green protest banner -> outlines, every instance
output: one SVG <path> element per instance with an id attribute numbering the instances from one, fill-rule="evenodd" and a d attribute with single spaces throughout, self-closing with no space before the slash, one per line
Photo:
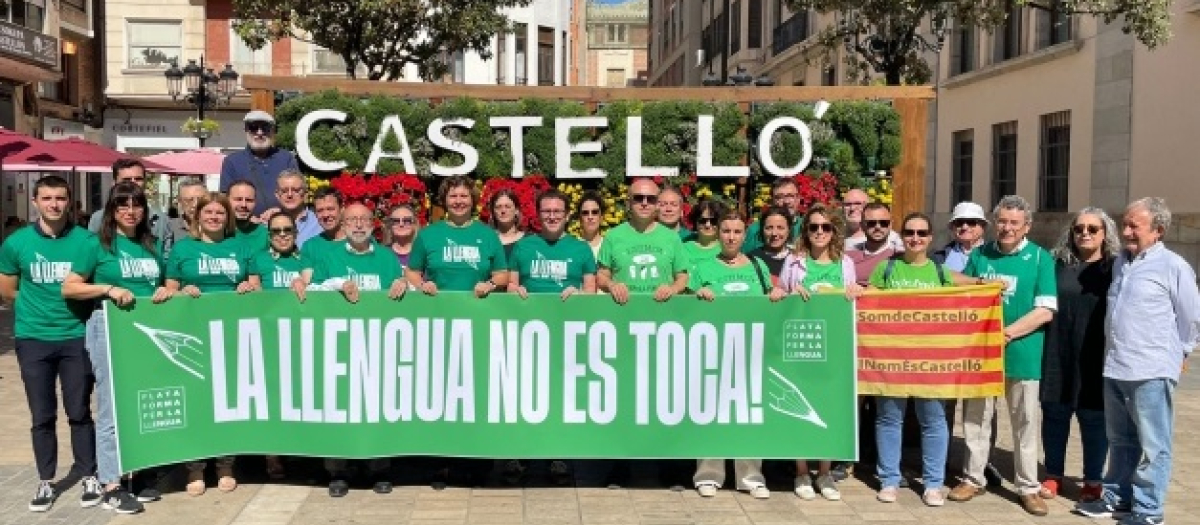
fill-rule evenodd
<path id="1" fill-rule="evenodd" d="M 500 293 L 481 300 L 465 294 L 443 293 L 434 298 L 411 293 L 398 302 L 371 292 L 352 305 L 335 293 L 312 293 L 304 304 L 287 292 L 212 294 L 195 299 L 180 297 L 158 306 L 143 299 L 128 311 L 106 306 L 119 455 L 123 471 L 235 453 L 361 458 L 409 455 L 521 458 L 857 458 L 853 306 L 840 295 L 816 295 L 807 303 L 796 296 L 774 304 L 764 298 L 719 298 L 712 304 L 681 296 L 663 304 L 641 296 L 620 307 L 607 296 L 533 296 L 526 300 Z"/>

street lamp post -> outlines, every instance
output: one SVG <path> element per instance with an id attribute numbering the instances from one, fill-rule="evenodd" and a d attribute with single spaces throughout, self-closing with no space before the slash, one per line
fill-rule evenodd
<path id="1" fill-rule="evenodd" d="M 180 69 L 175 61 L 164 73 L 167 80 L 168 93 L 174 102 L 182 102 L 196 108 L 198 119 L 202 126 L 205 116 L 205 111 L 214 109 L 220 105 L 230 103 L 237 90 L 238 73 L 232 69 L 232 65 L 226 64 L 223 70 L 218 74 L 211 68 L 205 68 L 203 54 L 198 61 L 190 58 L 186 67 Z M 199 140 L 199 145 L 203 147 L 210 131 L 202 129 L 195 129 L 192 134 Z"/>

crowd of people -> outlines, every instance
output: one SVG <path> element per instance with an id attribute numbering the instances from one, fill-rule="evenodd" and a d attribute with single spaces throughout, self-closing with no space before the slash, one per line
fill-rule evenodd
<path id="1" fill-rule="evenodd" d="M 1200 299 L 1193 268 L 1161 243 L 1172 217 L 1161 198 L 1138 199 L 1125 210 L 1120 229 L 1102 209 L 1086 208 L 1077 213 L 1051 251 L 1028 240 L 1033 209 L 1021 196 L 1004 196 L 988 215 L 978 203 L 958 203 L 949 222 L 950 243 L 936 250 L 932 244 L 938 225 L 927 215 L 913 212 L 894 224 L 889 208 L 851 189 L 838 208 L 819 204 L 800 210 L 796 181 L 781 177 L 772 187 L 772 204 L 752 220 L 713 200 L 691 208 L 692 232 L 683 227 L 679 191 L 642 178 L 629 184 L 628 221 L 603 232 L 604 198 L 587 193 L 574 210 L 568 197 L 552 189 L 535 197 L 540 231 L 522 231 L 517 195 L 500 191 L 487 202 L 489 222 L 477 219 L 478 196 L 472 179 L 458 175 L 442 180 L 435 199 L 446 214 L 422 228 L 411 205 L 393 206 L 376 232 L 376 212 L 325 187 L 308 199 L 306 180 L 273 145 L 270 116 L 250 114 L 246 128 L 251 147 L 215 193 L 188 181 L 178 192 L 179 218 L 168 218 L 147 203 L 144 167 L 134 160 L 114 164 L 112 191 L 89 231 L 72 223 L 68 183 L 55 175 L 39 179 L 31 194 L 40 218 L 11 235 L 0 249 L 0 296 L 16 305 L 16 351 L 33 422 L 32 441 L 40 480 L 29 510 L 48 511 L 58 497 L 55 383 L 62 381 L 62 402 L 71 427 L 72 473 L 82 479 L 81 504 L 134 514 L 161 496 L 154 476 L 139 472 L 141 487 L 123 483 L 118 467 L 103 305 L 187 300 L 210 294 L 289 290 L 302 302 L 310 292 L 335 292 L 353 304 L 365 293 L 384 293 L 395 301 L 414 293 L 468 292 L 481 299 L 495 293 L 558 295 L 565 302 L 574 294 L 607 294 L 619 305 L 640 294 L 660 302 L 750 295 L 773 301 L 833 292 L 853 301 L 868 289 L 918 289 L 1000 283 L 1003 289 L 1005 403 L 992 398 L 961 400 L 966 451 L 961 482 L 946 491 L 948 454 L 956 400 L 878 397 L 861 400 L 860 425 L 874 430 L 861 462 L 875 465 L 879 502 L 892 503 L 909 483 L 900 468 L 905 414 L 911 406 L 920 429 L 922 502 L 932 507 L 974 499 L 988 488 L 998 407 L 1007 407 L 1012 429 L 1015 485 L 1024 511 L 1039 516 L 1067 484 L 1064 463 L 1072 415 L 1079 420 L 1084 455 L 1083 483 L 1076 511 L 1091 518 L 1125 512 L 1124 525 L 1161 525 L 1171 464 L 1172 396 L 1187 356 L 1200 341 Z M 725 459 L 707 458 L 688 463 L 609 460 L 529 462 L 502 460 L 502 478 L 516 483 L 527 466 L 545 469 L 561 484 L 584 478 L 610 483 L 649 464 L 671 485 L 684 476 L 705 497 L 715 496 L 726 481 Z M 837 500 L 845 466 L 821 458 L 795 460 L 793 490 L 798 498 Z M 185 492 L 198 497 L 207 491 L 206 470 L 211 462 L 220 492 L 237 489 L 235 457 L 188 463 Z M 484 460 L 432 458 L 435 487 L 462 478 L 477 480 L 493 463 Z M 761 460 L 734 460 L 735 488 L 758 498 L 770 497 Z M 348 494 L 351 461 L 326 458 L 329 495 Z M 391 492 L 389 458 L 364 462 L 376 493 Z M 268 456 L 265 469 L 272 480 L 288 476 L 282 458 Z M 1046 477 L 1038 477 L 1039 447 L 1045 451 Z M 579 221 L 581 236 L 566 234 L 570 221 Z M 90 407 L 93 391 L 98 399 L 95 421 Z"/>

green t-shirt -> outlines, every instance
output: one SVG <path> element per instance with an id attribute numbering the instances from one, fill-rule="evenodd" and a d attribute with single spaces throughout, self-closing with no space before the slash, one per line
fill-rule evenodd
<path id="1" fill-rule="evenodd" d="M 98 237 L 94 236 L 87 241 L 85 248 L 73 262 L 71 271 L 95 284 L 113 285 L 127 289 L 136 296 L 146 297 L 151 296 L 163 280 L 162 262 L 159 255 L 118 233 L 114 239 L 111 252 L 103 248 Z"/>
<path id="2" fill-rule="evenodd" d="M 764 245 L 760 242 L 761 222 L 756 220 L 747 227 L 745 238 L 742 248 L 742 253 L 747 254 Z M 793 223 L 791 235 L 792 242 L 796 242 L 801 237 L 803 226 L 802 221 L 800 217 L 795 217 Z"/>
<path id="3" fill-rule="evenodd" d="M 573 236 L 564 235 L 552 244 L 540 235 L 526 235 L 516 243 L 511 258 L 508 262 L 510 271 L 519 273 L 519 282 L 529 293 L 558 293 L 570 286 L 581 291 L 584 276 L 595 274 L 597 267 L 595 259 L 589 246 Z"/>
<path id="4" fill-rule="evenodd" d="M 401 277 L 401 266 L 392 251 L 386 247 L 373 242 L 366 253 L 357 253 L 351 250 L 346 240 L 328 244 L 319 251 L 313 260 L 313 283 L 319 284 L 329 279 L 337 278 L 353 280 L 361 290 L 370 291 L 388 290 L 396 279 Z"/>
<path id="5" fill-rule="evenodd" d="M 323 232 L 306 240 L 301 247 L 301 256 L 305 259 L 311 261 L 315 259 L 315 254 L 323 249 L 327 246 L 342 240 L 333 238 L 325 232 Z"/>
<path id="6" fill-rule="evenodd" d="M 825 263 L 816 262 L 812 257 L 807 257 L 806 264 L 806 272 L 803 284 L 804 288 L 812 292 L 818 292 L 826 288 L 843 288 L 845 285 L 843 281 L 843 273 L 841 261 L 833 261 Z"/>
<path id="7" fill-rule="evenodd" d="M 680 224 L 678 228 L 677 232 L 681 241 L 687 241 L 695 237 L 695 232 L 681 225 Z"/>
<path id="8" fill-rule="evenodd" d="M 282 256 L 276 257 L 272 250 L 268 250 L 255 252 L 252 264 L 253 272 L 260 276 L 263 290 L 284 289 L 290 288 L 291 284 L 303 271 L 312 267 L 308 260 L 302 254 L 295 252 L 288 256 Z"/>
<path id="9" fill-rule="evenodd" d="M 192 285 L 196 286 L 203 292 L 217 292 L 236 291 L 237 285 L 246 280 L 251 271 L 252 253 L 246 243 L 232 236 L 215 243 L 204 242 L 192 237 L 188 237 L 177 242 L 172 249 L 167 262 L 165 275 L 167 279 L 172 279 L 180 282 L 181 286 Z"/>
<path id="10" fill-rule="evenodd" d="M 644 233 L 636 231 L 629 223 L 623 223 L 609 231 L 600 250 L 599 265 L 610 269 L 616 282 L 624 283 L 632 293 L 646 294 L 653 293 L 660 285 L 673 283 L 676 274 L 687 271 L 687 260 L 682 243 L 675 231 L 657 224 Z"/>
<path id="11" fill-rule="evenodd" d="M 1024 240 L 1013 254 L 1005 254 L 1001 252 L 995 242 L 985 244 L 972 251 L 963 273 L 969 276 L 987 279 L 1001 279 L 1008 285 L 1003 292 L 1003 319 L 1005 326 L 1011 325 L 1039 305 L 1057 311 L 1057 289 L 1054 259 L 1049 253 L 1034 243 Z M 1024 380 L 1040 380 L 1042 355 L 1046 324 L 1029 334 L 1009 342 L 1005 348 L 1005 373 L 1007 379 Z"/>
<path id="12" fill-rule="evenodd" d="M 268 247 L 268 228 L 261 224 L 250 222 L 243 224 L 239 224 L 235 229 L 235 238 L 245 242 L 253 254 L 254 253 L 264 250 Z"/>
<path id="13" fill-rule="evenodd" d="M 508 267 L 499 236 L 494 230 L 478 221 L 473 221 L 462 227 L 456 227 L 445 221 L 439 221 L 420 231 L 414 241 L 408 265 L 410 269 L 423 272 L 426 278 L 434 282 L 441 291 L 471 291 L 479 283 L 491 278 L 493 272 L 506 271 Z"/>
<path id="14" fill-rule="evenodd" d="M 90 317 L 93 306 L 91 301 L 70 301 L 63 298 L 61 292 L 62 282 L 70 271 L 72 263 L 94 235 L 80 226 L 67 226 L 58 238 L 52 238 L 42 234 L 35 222 L 13 231 L 0 247 L 0 274 L 19 277 L 15 311 L 15 338 L 45 341 L 61 341 L 83 337 L 85 333 L 84 323 Z"/>
<path id="15" fill-rule="evenodd" d="M 690 278 L 689 288 L 695 291 L 707 286 L 716 296 L 751 296 L 764 294 L 764 281 L 767 291 L 771 290 L 770 269 L 759 259 L 751 259 L 750 263 L 735 267 L 731 267 L 715 257 L 697 264 L 693 274 Z"/>
<path id="16" fill-rule="evenodd" d="M 922 265 L 913 265 L 899 258 L 881 261 L 869 276 L 869 284 L 880 289 L 922 289 L 937 288 L 951 285 L 940 280 L 937 270 L 937 265 L 931 260 L 926 260 Z M 893 265 L 891 272 L 885 283 L 884 276 L 889 264 Z M 949 277 L 948 269 L 943 268 L 943 275 L 948 281 Z"/>
<path id="17" fill-rule="evenodd" d="M 713 259 L 720 253 L 721 247 L 720 242 L 713 242 L 709 247 L 704 247 L 694 240 L 693 241 L 685 242 L 683 246 L 689 272 L 694 272 L 700 263 Z"/>

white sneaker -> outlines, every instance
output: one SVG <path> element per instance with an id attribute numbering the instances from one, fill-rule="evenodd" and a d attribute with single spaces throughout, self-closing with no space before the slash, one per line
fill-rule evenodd
<path id="1" fill-rule="evenodd" d="M 794 493 L 803 500 L 812 500 L 816 498 L 816 493 L 813 487 L 811 477 L 807 475 L 798 476 L 794 481 Z"/>
<path id="2" fill-rule="evenodd" d="M 840 493 L 836 487 L 832 477 L 828 475 L 821 475 L 816 479 L 816 484 L 822 496 L 827 500 L 836 501 L 841 499 Z"/>
<path id="3" fill-rule="evenodd" d="M 700 496 L 705 497 L 713 497 L 717 495 L 719 488 L 714 482 L 702 482 L 697 485 L 696 489 Z"/>
<path id="4" fill-rule="evenodd" d="M 757 485 L 749 489 L 748 493 L 753 497 L 757 499 L 770 499 L 770 493 L 769 489 L 765 486 L 761 485 Z"/>

